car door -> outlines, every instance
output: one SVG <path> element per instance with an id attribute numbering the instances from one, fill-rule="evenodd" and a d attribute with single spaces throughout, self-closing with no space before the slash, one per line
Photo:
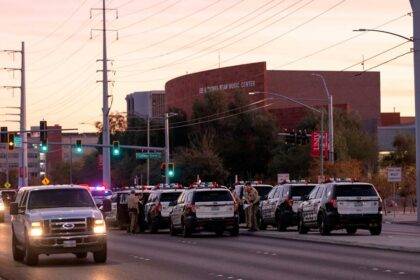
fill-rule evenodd
<path id="1" fill-rule="evenodd" d="M 24 192 L 20 201 L 18 205 L 18 214 L 16 218 L 16 223 L 15 232 L 17 237 L 20 242 L 25 242 L 25 217 L 27 209 L 27 204 L 29 193 L 29 191 L 24 191 Z"/>
<path id="2" fill-rule="evenodd" d="M 268 214 L 270 220 L 273 221 L 274 221 L 276 212 L 277 206 L 279 202 L 282 198 L 285 188 L 285 186 L 279 186 L 273 197 L 270 201 L 269 213 Z"/>
<path id="3" fill-rule="evenodd" d="M 187 192 L 183 192 L 178 199 L 177 203 L 173 208 L 171 216 L 171 218 L 173 225 L 178 226 L 182 225 L 181 224 L 181 219 L 182 211 L 184 206 L 185 196 Z"/>
<path id="4" fill-rule="evenodd" d="M 313 206 L 314 200 L 316 197 L 317 192 L 319 188 L 319 186 L 316 186 L 309 195 L 309 197 L 307 201 L 303 203 L 302 207 L 302 211 L 303 219 L 305 223 L 312 223 L 313 221 Z"/>
<path id="5" fill-rule="evenodd" d="M 322 205 L 322 200 L 324 192 L 326 188 L 326 186 L 324 185 L 319 187 L 318 191 L 314 200 L 313 207 L 313 215 L 312 219 L 313 221 L 317 221 L 319 212 Z"/>
<path id="6" fill-rule="evenodd" d="M 278 189 L 278 187 L 275 187 L 269 192 L 267 200 L 263 201 L 262 202 L 261 210 L 263 219 L 268 220 L 269 218 L 270 205 L 269 201 L 274 198 L 274 196 L 276 192 Z"/>

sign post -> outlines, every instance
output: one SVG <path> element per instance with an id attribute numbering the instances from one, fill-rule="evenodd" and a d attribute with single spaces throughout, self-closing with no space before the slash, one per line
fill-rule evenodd
<path id="1" fill-rule="evenodd" d="M 401 182 L 402 178 L 402 168 L 400 167 L 388 167 L 387 170 L 387 174 L 388 182 L 389 182 L 393 183 L 394 201 L 394 218 L 396 214 L 397 204 L 397 195 L 396 191 L 397 183 Z"/>

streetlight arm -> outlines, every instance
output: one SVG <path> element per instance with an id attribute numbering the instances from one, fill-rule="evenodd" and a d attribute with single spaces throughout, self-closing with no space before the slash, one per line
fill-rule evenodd
<path id="1" fill-rule="evenodd" d="M 395 33 L 387 31 L 375 29 L 371 29 L 361 28 L 360 29 L 354 30 L 352 31 L 359 32 L 376 32 L 383 33 L 391 35 L 398 37 L 399 37 L 408 41 L 414 42 L 413 38 L 411 38 Z"/>
<path id="2" fill-rule="evenodd" d="M 267 94 L 272 95 L 276 97 L 282 98 L 293 103 L 295 103 L 307 108 L 316 112 L 321 113 L 322 111 L 314 107 L 301 102 L 295 99 L 282 95 L 281 94 L 268 92 Z M 271 98 L 274 99 L 276 98 Z"/>

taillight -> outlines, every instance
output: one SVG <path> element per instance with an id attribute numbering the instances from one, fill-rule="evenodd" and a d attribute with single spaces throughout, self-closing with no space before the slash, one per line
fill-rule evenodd
<path id="1" fill-rule="evenodd" d="M 331 207 L 336 208 L 337 208 L 337 200 L 335 199 L 330 199 L 328 203 Z"/>

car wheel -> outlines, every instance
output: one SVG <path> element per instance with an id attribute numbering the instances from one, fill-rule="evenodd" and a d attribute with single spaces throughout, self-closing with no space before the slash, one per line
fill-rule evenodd
<path id="1" fill-rule="evenodd" d="M 38 256 L 38 255 L 30 245 L 28 236 L 26 235 L 25 249 L 24 258 L 24 263 L 30 266 L 34 266 L 38 264 L 39 257 Z"/>
<path id="2" fill-rule="evenodd" d="M 159 228 L 159 223 L 157 219 L 151 219 L 150 222 L 151 220 L 150 225 L 150 232 L 153 234 L 157 233 Z"/>
<path id="3" fill-rule="evenodd" d="M 302 215 L 300 215 L 298 219 L 298 233 L 301 234 L 307 234 L 309 232 L 309 228 L 304 225 L 304 223 Z"/>
<path id="4" fill-rule="evenodd" d="M 346 231 L 348 235 L 353 235 L 357 232 L 357 228 L 355 227 L 348 227 L 347 226 Z"/>
<path id="5" fill-rule="evenodd" d="M 78 259 L 83 259 L 87 258 L 88 253 L 86 252 L 82 252 L 84 253 L 77 253 L 75 254 Z"/>
<path id="6" fill-rule="evenodd" d="M 239 224 L 236 224 L 230 231 L 230 235 L 234 237 L 238 236 L 239 234 Z"/>
<path id="7" fill-rule="evenodd" d="M 286 231 L 287 227 L 282 219 L 282 215 L 280 211 L 276 216 L 276 227 L 278 231 Z"/>
<path id="8" fill-rule="evenodd" d="M 24 252 L 19 249 L 18 246 L 18 242 L 16 237 L 13 231 L 12 233 L 12 246 L 13 260 L 21 262 L 24 258 Z"/>
<path id="9" fill-rule="evenodd" d="M 326 219 L 324 215 L 320 215 L 318 219 L 319 231 L 321 234 L 322 235 L 329 235 L 331 231 L 329 225 L 327 223 Z"/>
<path id="10" fill-rule="evenodd" d="M 191 237 L 192 233 L 190 228 L 185 224 L 183 226 L 183 237 L 188 238 L 186 237 Z"/>
<path id="11" fill-rule="evenodd" d="M 381 234 L 382 229 L 382 225 L 378 225 L 380 226 L 370 227 L 369 230 L 371 235 L 377 236 Z"/>
<path id="12" fill-rule="evenodd" d="M 177 234 L 177 232 L 171 220 L 170 225 L 170 235 L 172 236 L 176 236 Z"/>
<path id="13" fill-rule="evenodd" d="M 100 251 L 93 252 L 93 257 L 95 262 L 98 263 L 105 263 L 107 260 L 107 247 L 106 243 L 105 243 Z"/>
<path id="14" fill-rule="evenodd" d="M 224 230 L 224 228 L 223 227 L 219 227 L 217 228 L 216 228 L 215 232 L 216 236 L 220 237 L 223 236 Z"/>
<path id="15" fill-rule="evenodd" d="M 267 226 L 267 225 L 264 221 L 264 219 L 263 219 L 261 214 L 260 213 L 257 217 L 257 221 L 258 227 L 260 230 L 266 230 Z"/>

